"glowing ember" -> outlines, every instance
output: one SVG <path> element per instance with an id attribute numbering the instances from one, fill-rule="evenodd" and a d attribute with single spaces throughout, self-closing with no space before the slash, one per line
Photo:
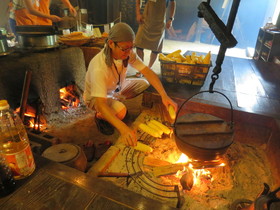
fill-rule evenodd
<path id="1" fill-rule="evenodd" d="M 180 164 L 181 163 L 184 165 L 184 169 L 177 172 L 175 176 L 178 178 L 182 178 L 180 180 L 183 189 L 189 190 L 194 186 L 199 186 L 204 182 L 212 182 L 213 180 L 212 176 L 210 171 L 206 169 L 203 169 L 203 167 L 222 167 L 225 166 L 225 163 L 219 161 L 221 160 L 215 160 L 210 162 L 206 162 L 200 163 L 196 161 L 193 160 L 186 155 L 182 153 L 179 158 L 176 162 L 176 164 Z"/>
<path id="2" fill-rule="evenodd" d="M 60 100 L 62 105 L 62 109 L 65 110 L 71 107 L 79 107 L 80 103 L 80 100 L 78 98 L 79 95 L 76 90 L 75 85 L 70 85 L 66 87 L 60 89 Z"/>

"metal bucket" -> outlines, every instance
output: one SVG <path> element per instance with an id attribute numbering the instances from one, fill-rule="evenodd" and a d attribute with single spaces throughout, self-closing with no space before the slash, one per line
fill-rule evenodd
<path id="1" fill-rule="evenodd" d="M 175 140 L 176 144 L 180 151 L 184 153 L 194 160 L 205 161 L 211 161 L 220 159 L 227 149 L 233 142 L 233 136 L 234 132 L 233 127 L 233 111 L 231 103 L 227 97 L 223 94 L 217 91 L 212 91 L 221 94 L 226 97 L 230 104 L 231 108 L 231 122 L 225 122 L 224 120 L 212 115 L 203 113 L 197 113 L 184 115 L 177 118 L 176 116 L 174 127 L 175 136 Z M 193 96 L 183 103 L 178 112 L 177 117 L 184 104 L 190 100 Z M 207 90 L 202 92 L 208 92 Z"/>
<path id="2" fill-rule="evenodd" d="M 59 46 L 58 41 L 58 40 L 55 29 L 53 26 L 41 26 L 33 25 L 31 26 L 16 26 L 16 31 L 18 35 L 18 38 L 19 48 L 25 49 L 40 50 L 58 47 Z"/>
<path id="3" fill-rule="evenodd" d="M 53 48 L 58 47 L 58 40 L 57 35 L 42 35 L 31 34 L 27 35 L 18 35 L 18 39 L 19 47 L 23 49 L 32 49 L 37 50 Z"/>
<path id="4" fill-rule="evenodd" d="M 7 42 L 6 36 L 0 34 L 0 55 L 5 55 L 9 52 L 9 48 Z"/>

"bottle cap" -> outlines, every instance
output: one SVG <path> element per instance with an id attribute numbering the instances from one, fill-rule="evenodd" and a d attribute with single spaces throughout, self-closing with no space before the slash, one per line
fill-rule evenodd
<path id="1" fill-rule="evenodd" d="M 11 108 L 10 107 L 7 100 L 0 100 L 0 111 L 3 110 Z"/>

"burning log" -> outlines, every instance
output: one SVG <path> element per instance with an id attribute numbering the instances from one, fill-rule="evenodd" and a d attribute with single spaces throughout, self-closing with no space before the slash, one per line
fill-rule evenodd
<path id="1" fill-rule="evenodd" d="M 179 171 L 185 170 L 184 169 L 184 165 L 182 164 L 172 164 L 168 165 L 156 167 L 153 169 L 153 173 L 155 177 L 158 177 L 168 175 L 175 174 Z"/>
<path id="2" fill-rule="evenodd" d="M 186 190 L 190 191 L 192 189 L 194 182 L 194 178 L 193 171 L 189 168 L 187 168 L 183 176 L 182 176 L 180 180 L 181 186 L 182 186 L 184 190 Z"/>
<path id="3" fill-rule="evenodd" d="M 162 160 L 149 157 L 145 157 L 143 163 L 144 165 L 149 166 L 163 166 L 170 165 L 171 163 L 167 161 Z"/>

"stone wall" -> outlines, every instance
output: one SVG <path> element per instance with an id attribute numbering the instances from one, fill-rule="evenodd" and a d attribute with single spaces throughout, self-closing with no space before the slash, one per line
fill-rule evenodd
<path id="1" fill-rule="evenodd" d="M 76 46 L 63 49 L 57 49 L 34 53 L 15 53 L 5 57 L 0 58 L 0 99 L 7 99 L 9 102 L 12 108 L 19 107 L 22 93 L 25 73 L 28 70 L 32 71 L 32 75 L 28 99 L 28 103 L 39 98 L 42 101 L 44 114 L 49 115 L 53 113 L 61 111 L 61 106 L 59 96 L 59 89 L 73 83 L 77 85 L 80 90 L 84 90 L 84 82 L 86 70 L 84 58 L 82 50 Z"/>

